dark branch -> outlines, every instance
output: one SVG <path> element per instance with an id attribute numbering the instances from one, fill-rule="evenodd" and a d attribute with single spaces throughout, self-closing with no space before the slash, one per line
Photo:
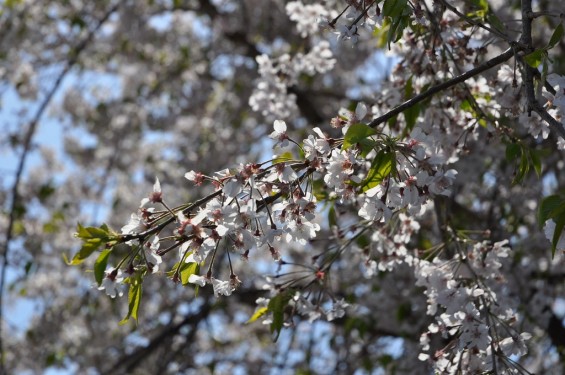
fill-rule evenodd
<path id="1" fill-rule="evenodd" d="M 485 62 L 477 67 L 466 72 L 454 78 L 435 86 L 405 102 L 383 115 L 375 119 L 369 123 L 369 127 L 376 127 L 380 124 L 390 119 L 407 109 L 442 91 L 465 81 L 510 59 L 516 52 L 517 48 L 510 48 L 498 56 Z"/>

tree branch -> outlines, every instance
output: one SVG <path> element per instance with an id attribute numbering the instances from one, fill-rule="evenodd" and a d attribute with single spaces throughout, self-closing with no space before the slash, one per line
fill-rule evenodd
<path id="1" fill-rule="evenodd" d="M 565 129 L 562 124 L 550 115 L 546 110 L 538 101 L 535 94 L 534 80 L 534 76 L 539 75 L 538 71 L 530 66 L 522 59 L 519 60 L 524 68 L 524 73 L 525 77 L 524 81 L 526 93 L 528 115 L 531 116 L 532 111 L 536 112 L 541 118 L 549 124 L 553 131 L 554 131 L 565 140 Z M 531 0 L 522 0 L 522 33 L 520 41 L 528 50 L 533 50 L 532 43 L 532 27 L 533 13 L 531 4 Z"/>
<path id="2" fill-rule="evenodd" d="M 148 345 L 138 349 L 132 353 L 121 358 L 108 370 L 103 372 L 103 374 L 111 374 L 122 373 L 118 370 L 122 369 L 126 373 L 131 373 L 134 369 L 142 364 L 143 360 L 147 359 L 152 352 L 159 348 L 159 347 L 166 339 L 171 338 L 178 334 L 181 329 L 182 328 L 187 325 L 194 326 L 192 331 L 195 332 L 197 324 L 207 317 L 212 310 L 212 305 L 210 301 L 206 301 L 201 309 L 197 313 L 188 315 L 180 322 L 174 325 L 170 325 L 153 338 Z"/>
<path id="3" fill-rule="evenodd" d="M 375 119 L 369 123 L 369 126 L 373 128 L 395 116 L 407 109 L 428 98 L 446 89 L 451 87 L 494 67 L 510 59 L 521 48 L 509 48 L 500 55 L 492 59 L 485 62 L 477 67 L 466 72 L 454 78 L 435 86 L 405 102 L 383 115 Z"/>

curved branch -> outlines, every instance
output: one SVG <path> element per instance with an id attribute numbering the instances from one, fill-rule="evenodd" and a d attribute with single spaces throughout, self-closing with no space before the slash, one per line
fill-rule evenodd
<path id="1" fill-rule="evenodd" d="M 194 314 L 186 315 L 182 321 L 176 324 L 168 326 L 152 339 L 148 345 L 138 349 L 132 353 L 121 358 L 108 370 L 103 372 L 103 374 L 112 374 L 121 373 L 120 369 L 125 373 L 131 373 L 134 369 L 142 364 L 143 360 L 147 359 L 152 352 L 159 348 L 164 341 L 177 335 L 184 326 L 193 326 L 192 332 L 195 332 L 195 329 L 198 324 L 209 315 L 213 307 L 211 303 L 208 300 L 203 306 L 201 310 Z"/>

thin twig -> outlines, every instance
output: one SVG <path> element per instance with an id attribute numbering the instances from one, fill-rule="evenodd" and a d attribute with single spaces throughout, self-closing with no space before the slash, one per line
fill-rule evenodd
<path id="1" fill-rule="evenodd" d="M 560 13 L 548 11 L 539 11 L 537 12 L 532 12 L 528 14 L 528 18 L 534 19 L 540 17 L 544 16 L 553 17 L 564 19 L 565 19 L 565 13 Z"/>
<path id="2" fill-rule="evenodd" d="M 462 13 L 455 7 L 449 3 L 445 0 L 439 0 L 445 7 L 470 24 L 484 29 L 492 34 L 497 36 L 507 42 L 512 43 L 512 39 L 508 36 L 502 32 L 494 28 L 488 26 L 481 22 L 475 20 L 469 17 Z"/>

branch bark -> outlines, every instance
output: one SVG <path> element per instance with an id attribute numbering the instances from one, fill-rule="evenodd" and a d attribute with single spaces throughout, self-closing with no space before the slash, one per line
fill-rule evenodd
<path id="1" fill-rule="evenodd" d="M 538 71 L 530 66 L 521 58 L 520 61 L 524 70 L 524 81 L 526 92 L 526 96 L 528 108 L 527 109 L 529 117 L 532 111 L 536 112 L 542 119 L 548 123 L 551 129 L 564 139 L 565 139 L 565 129 L 562 124 L 550 115 L 537 99 L 535 93 L 534 76 L 539 75 Z M 534 18 L 532 9 L 531 0 L 522 0 L 522 33 L 520 41 L 529 51 L 533 51 L 534 49 L 532 45 L 532 22 Z"/>

